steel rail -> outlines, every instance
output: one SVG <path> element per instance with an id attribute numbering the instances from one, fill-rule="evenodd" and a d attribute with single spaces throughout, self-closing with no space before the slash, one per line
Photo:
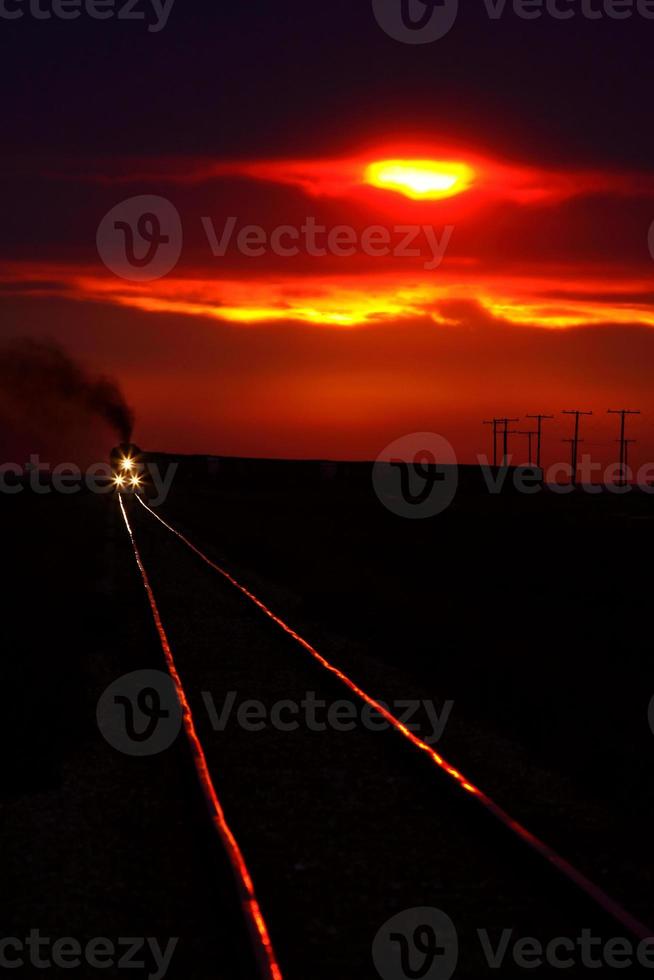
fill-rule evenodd
<path id="1" fill-rule="evenodd" d="M 589 898 L 611 918 L 639 940 L 654 938 L 654 931 L 635 917 L 617 901 L 548 845 L 522 825 L 432 748 L 413 733 L 381 703 L 369 695 L 343 672 L 328 661 L 306 640 L 279 617 L 245 586 L 224 569 L 213 561 L 179 531 L 164 520 L 136 494 L 139 504 L 204 562 L 250 600 L 270 619 L 310 654 L 323 668 L 339 679 L 350 691 L 380 714 L 397 731 L 416 748 L 425 754 L 438 768 L 449 776 L 468 794 L 474 798 L 502 825 L 544 859 L 559 873 Z"/>
<path id="2" fill-rule="evenodd" d="M 151 609 L 168 670 L 175 687 L 177 697 L 182 710 L 184 730 L 190 746 L 197 775 L 208 806 L 213 826 L 219 837 L 232 867 L 243 912 L 252 942 L 253 950 L 262 980 L 283 980 L 263 914 L 256 895 L 254 885 L 243 854 L 227 820 L 213 783 L 202 744 L 198 735 L 191 710 L 173 655 L 150 582 L 123 503 L 123 495 L 118 493 L 119 503 Z"/>

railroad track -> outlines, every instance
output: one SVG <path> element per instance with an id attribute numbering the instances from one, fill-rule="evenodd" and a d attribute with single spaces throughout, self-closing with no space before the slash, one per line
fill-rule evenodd
<path id="1" fill-rule="evenodd" d="M 299 647 L 310 660 L 352 696 L 379 715 L 402 740 L 408 751 L 418 754 L 450 781 L 457 793 L 510 835 L 517 846 L 528 851 L 547 866 L 623 933 L 639 941 L 651 938 L 653 931 L 551 847 L 516 820 L 453 765 L 406 726 L 387 706 L 371 696 L 280 617 L 261 599 L 205 553 L 192 541 L 148 506 L 139 495 L 130 496 L 156 524 L 183 545 L 206 568 L 224 582 L 277 631 Z M 149 602 L 168 670 L 173 681 L 183 713 L 185 733 L 190 745 L 198 778 L 208 805 L 214 828 L 230 860 L 240 897 L 244 917 L 248 926 L 260 977 L 266 980 L 282 980 L 282 972 L 246 860 L 226 817 L 224 808 L 218 797 L 207 758 L 153 590 L 122 495 L 118 495 L 120 506 Z"/>

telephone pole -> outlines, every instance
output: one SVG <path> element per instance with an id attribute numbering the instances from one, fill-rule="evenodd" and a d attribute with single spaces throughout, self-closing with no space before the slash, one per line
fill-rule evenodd
<path id="1" fill-rule="evenodd" d="M 529 447 L 528 460 L 529 465 L 531 466 L 533 461 L 532 446 L 533 442 L 533 438 L 538 435 L 538 430 L 530 430 L 528 431 L 519 431 L 517 434 L 528 437 L 528 443 Z"/>
<path id="2" fill-rule="evenodd" d="M 625 439 L 624 459 L 625 471 L 626 473 L 628 470 L 628 459 L 629 445 L 637 443 L 635 439 Z M 625 480 L 625 486 L 626 484 L 626 478 Z"/>
<path id="3" fill-rule="evenodd" d="M 538 469 L 542 469 L 541 463 L 542 455 L 542 424 L 544 420 L 553 420 L 555 416 L 542 414 L 537 414 L 535 415 L 527 415 L 527 419 L 534 419 L 538 421 L 537 430 L 537 457 L 536 464 Z M 531 455 L 531 446 L 530 448 L 530 457 Z"/>
<path id="4" fill-rule="evenodd" d="M 623 410 L 608 410 L 607 414 L 613 414 L 620 415 L 621 419 L 620 434 L 620 470 L 622 481 L 622 485 L 626 485 L 627 479 L 627 467 L 628 445 L 636 440 L 626 440 L 626 417 L 629 415 L 641 415 L 640 411 L 621 409 Z"/>
<path id="5" fill-rule="evenodd" d="M 573 485 L 577 483 L 576 478 L 578 463 L 578 449 L 580 442 L 580 418 L 583 416 L 593 416 L 593 411 L 587 412 L 577 410 L 564 410 L 562 414 L 570 415 L 575 417 L 575 426 L 573 439 L 563 441 L 571 443 L 571 463 L 572 469 L 571 480 Z"/>
<path id="6" fill-rule="evenodd" d="M 508 436 L 512 434 L 516 434 L 516 430 L 509 430 L 509 424 L 513 422 L 519 422 L 520 418 L 504 418 L 496 420 L 503 426 L 503 430 L 502 434 L 503 438 L 503 460 L 502 465 L 504 466 L 508 465 Z"/>
<path id="7" fill-rule="evenodd" d="M 498 437 L 499 425 L 501 420 L 495 418 L 491 420 L 482 422 L 485 425 L 493 425 L 493 466 L 497 468 L 497 453 Z"/>

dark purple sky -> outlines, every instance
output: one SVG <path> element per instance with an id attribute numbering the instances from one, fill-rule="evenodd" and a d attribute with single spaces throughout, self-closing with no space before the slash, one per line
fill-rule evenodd
<path id="1" fill-rule="evenodd" d="M 433 44 L 407 45 L 387 36 L 374 17 L 371 0 L 195 2 L 176 0 L 164 30 L 148 32 L 152 3 L 139 0 L 147 21 L 36 20 L 22 0 L 6 0 L 6 9 L 25 11 L 22 19 L 0 21 L 0 78 L 3 94 L 2 220 L 0 226 L 2 333 L 53 338 L 94 368 L 118 375 L 138 411 L 137 438 L 160 448 L 300 455 L 373 455 L 401 432 L 435 428 L 450 433 L 468 459 L 480 442 L 479 418 L 491 412 L 557 411 L 581 397 L 602 413 L 611 401 L 648 400 L 654 265 L 647 249 L 647 229 L 654 218 L 654 194 L 637 189 L 653 170 L 654 19 L 587 19 L 573 0 L 574 19 L 520 19 L 508 4 L 501 19 L 490 19 L 481 0 L 466 0 L 450 33 Z M 199 164 L 291 160 L 335 169 L 388 146 L 448 145 L 532 175 L 547 189 L 563 175 L 577 190 L 533 206 L 489 194 L 482 209 L 439 202 L 423 209 L 378 197 L 311 196 L 281 175 L 254 181 L 245 173 L 189 184 L 162 177 L 170 166 L 183 175 Z M 442 274 L 409 273 L 418 298 L 388 317 L 408 266 L 357 258 L 351 262 L 229 258 L 220 266 L 209 259 L 201 234 L 201 215 L 223 221 L 228 214 L 269 228 L 314 214 L 328 223 L 376 224 L 411 220 L 456 228 Z M 142 193 L 169 198 L 182 215 L 186 249 L 176 272 L 136 297 L 116 288 L 95 249 L 97 224 L 117 202 Z M 346 332 L 298 318 L 211 318 L 223 308 L 276 310 L 284 302 L 360 311 L 382 280 L 390 284 L 368 323 Z M 439 288 L 447 294 L 433 317 Z"/>

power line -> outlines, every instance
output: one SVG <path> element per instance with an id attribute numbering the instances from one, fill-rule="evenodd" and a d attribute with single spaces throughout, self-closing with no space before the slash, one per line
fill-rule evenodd
<path id="1" fill-rule="evenodd" d="M 533 447 L 533 438 L 538 436 L 538 430 L 529 430 L 527 431 L 519 431 L 517 434 L 528 437 L 528 444 L 529 448 L 528 453 L 528 462 L 531 467 L 533 460 L 532 445 Z M 541 464 L 538 464 L 539 469 Z"/>
<path id="2" fill-rule="evenodd" d="M 537 432 L 537 467 L 541 470 L 542 448 L 542 424 L 544 420 L 553 420 L 555 416 L 542 414 L 526 415 L 527 419 L 534 419 L 538 421 Z M 531 445 L 530 447 L 530 458 L 531 456 Z"/>
<path id="3" fill-rule="evenodd" d="M 620 437 L 620 471 L 622 484 L 625 485 L 627 480 L 627 465 L 628 445 L 636 440 L 626 440 L 626 417 L 629 415 L 639 415 L 642 413 L 638 410 L 629 410 L 624 409 L 620 410 L 608 410 L 606 414 L 615 414 L 621 416 Z"/>
<path id="4" fill-rule="evenodd" d="M 572 467 L 571 479 L 572 483 L 576 485 L 576 478 L 578 463 L 578 449 L 580 442 L 580 418 L 583 416 L 593 416 L 593 411 L 587 412 L 577 410 L 564 410 L 562 414 L 570 415 L 575 417 L 575 422 L 574 435 L 572 439 L 568 439 L 563 441 L 571 443 L 571 469 Z"/>
<path id="5" fill-rule="evenodd" d="M 503 418 L 498 420 L 498 422 L 503 425 L 503 430 L 502 434 L 503 440 L 503 458 L 502 465 L 504 466 L 508 465 L 508 437 L 512 434 L 516 434 L 516 430 L 509 430 L 509 424 L 513 422 L 519 422 L 520 418 Z"/>
<path id="6" fill-rule="evenodd" d="M 501 432 L 503 444 L 503 458 L 502 465 L 506 465 L 508 458 L 508 437 L 513 434 L 517 434 L 516 430 L 509 430 L 509 424 L 515 422 L 519 422 L 520 418 L 494 418 L 491 420 L 484 420 L 483 425 L 493 425 L 493 466 L 497 468 L 498 462 L 498 437 L 500 434 L 500 426 L 504 427 Z"/>
<path id="7" fill-rule="evenodd" d="M 497 445 L 498 433 L 499 425 L 501 420 L 495 418 L 491 420 L 482 422 L 485 425 L 493 425 L 493 466 L 497 468 Z"/>

